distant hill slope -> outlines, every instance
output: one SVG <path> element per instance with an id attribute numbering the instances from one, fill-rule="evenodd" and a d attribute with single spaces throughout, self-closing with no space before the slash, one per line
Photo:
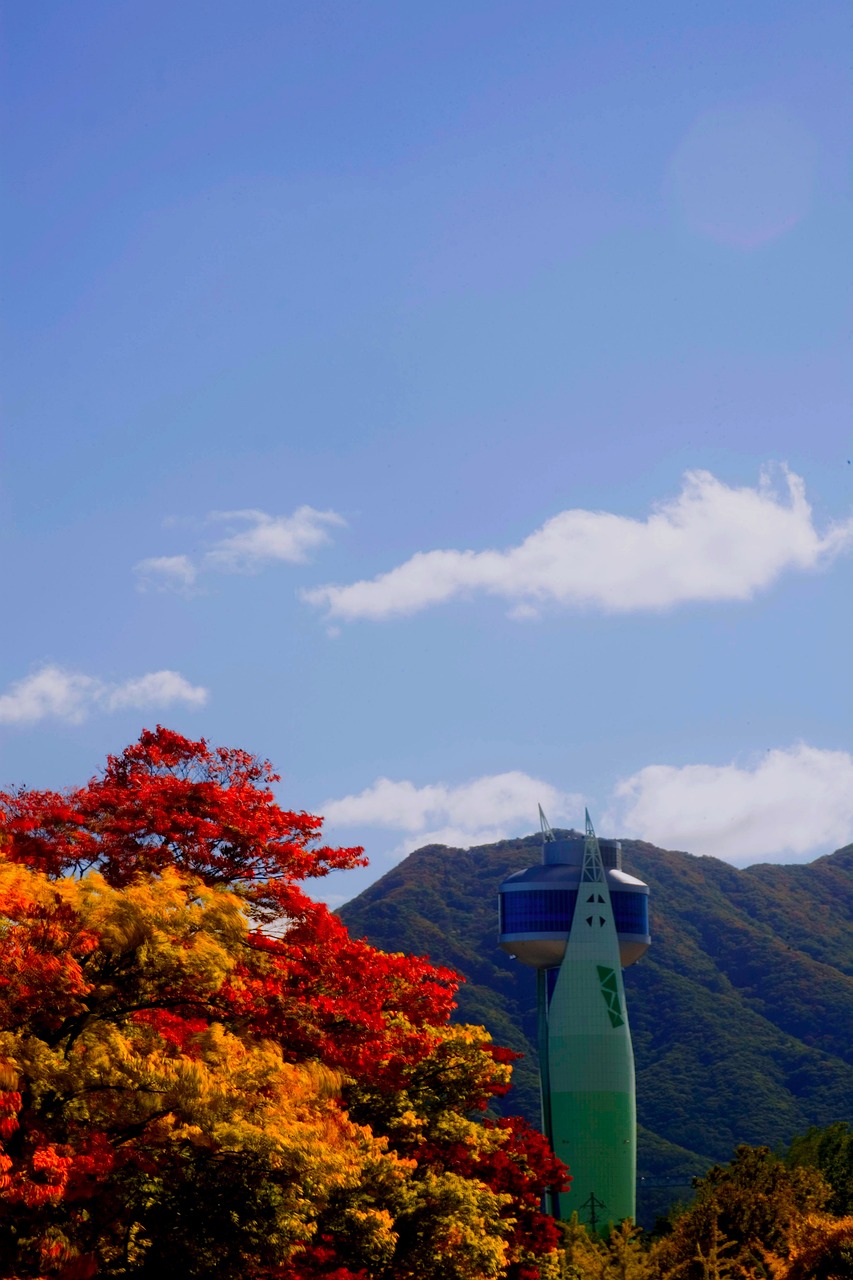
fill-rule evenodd
<path id="1" fill-rule="evenodd" d="M 853 845 L 805 866 L 759 865 L 740 871 L 716 859 L 663 850 L 642 842 L 623 841 L 624 868 L 649 883 L 651 891 L 653 945 L 646 957 L 624 974 L 636 1058 L 640 1175 L 652 1178 L 683 1178 L 729 1156 L 737 1142 L 778 1146 L 809 1127 L 853 1118 Z M 497 887 L 506 875 L 541 859 L 538 835 L 465 850 L 431 846 L 418 850 L 338 912 L 352 932 L 385 949 L 424 954 L 459 971 L 468 980 L 459 993 L 458 1019 L 485 1025 L 498 1042 L 523 1051 L 507 1107 L 538 1123 L 534 975 L 496 947 Z"/>

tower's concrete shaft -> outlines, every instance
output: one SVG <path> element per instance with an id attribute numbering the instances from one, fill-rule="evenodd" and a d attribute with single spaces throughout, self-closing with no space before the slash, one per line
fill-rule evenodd
<path id="1" fill-rule="evenodd" d="M 583 869 L 565 953 L 549 1001 L 546 980 L 544 1017 L 540 1017 L 544 1127 L 557 1155 L 571 1167 L 571 1190 L 559 1196 L 558 1215 L 565 1220 L 577 1211 L 580 1220 L 592 1226 L 635 1216 L 636 1159 L 636 1123 L 634 1066 L 620 962 L 620 948 L 607 879 L 598 843 L 587 813 Z"/>

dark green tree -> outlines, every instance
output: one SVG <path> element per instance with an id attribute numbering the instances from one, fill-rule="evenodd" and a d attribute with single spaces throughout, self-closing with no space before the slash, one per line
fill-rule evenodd
<path id="1" fill-rule="evenodd" d="M 831 1193 L 826 1206 L 829 1212 L 838 1215 L 853 1215 L 853 1127 L 841 1120 L 824 1128 L 812 1127 L 806 1134 L 794 1139 L 786 1155 L 786 1163 L 792 1168 L 805 1167 L 817 1169 L 830 1187 Z"/>

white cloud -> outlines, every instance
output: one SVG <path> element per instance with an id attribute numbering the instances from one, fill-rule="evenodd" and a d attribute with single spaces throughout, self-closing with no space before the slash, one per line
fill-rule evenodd
<path id="1" fill-rule="evenodd" d="M 162 590 L 189 591 L 194 585 L 197 577 L 197 569 L 188 556 L 184 555 L 150 557 L 141 561 L 135 567 L 135 571 L 138 576 L 138 585 L 141 590 L 152 588 Z"/>
<path id="2" fill-rule="evenodd" d="M 128 709 L 145 709 L 151 707 L 167 707 L 179 702 L 195 708 L 204 706 L 208 699 L 208 692 L 205 688 L 191 685 L 180 673 L 169 670 L 161 670 L 115 685 L 104 685 L 99 693 L 98 702 L 110 711 Z"/>
<path id="3" fill-rule="evenodd" d="M 790 748 L 769 750 L 761 759 L 747 764 L 668 766 L 651 764 L 620 783 L 615 789 L 616 811 L 605 819 L 606 826 L 668 848 L 677 848 L 743 863 L 760 859 L 780 861 L 826 852 L 853 840 L 853 756 L 843 751 L 822 750 L 800 743 Z"/>
<path id="4" fill-rule="evenodd" d="M 310 552 L 331 541 L 330 529 L 346 525 L 344 518 L 332 510 L 322 511 L 303 504 L 289 516 L 276 516 L 257 509 L 249 509 L 209 513 L 205 524 L 224 524 L 230 527 L 226 535 L 193 556 L 185 554 L 151 557 L 138 562 L 134 567 L 140 591 L 152 588 L 186 593 L 195 587 L 200 572 L 204 570 L 237 573 L 253 573 L 273 563 L 305 563 Z"/>
<path id="5" fill-rule="evenodd" d="M 191 684 L 177 672 L 166 670 L 151 673 L 120 683 L 112 683 L 53 665 L 46 666 L 14 683 L 0 697 L 0 723 L 25 725 L 51 719 L 78 724 L 95 711 L 113 711 L 127 709 L 155 709 L 181 703 L 194 707 L 203 706 L 207 700 L 207 690 Z"/>
<path id="6" fill-rule="evenodd" d="M 553 822 L 579 814 L 584 807 L 580 796 L 566 794 L 549 784 L 519 771 L 510 772 L 488 775 L 454 787 L 439 783 L 419 787 L 411 782 L 380 778 L 362 792 L 326 802 L 320 809 L 328 826 L 390 829 L 404 834 L 405 838 L 395 853 L 402 853 L 419 846 L 436 843 L 465 848 L 529 832 L 538 822 L 537 804 L 541 803 Z"/>
<path id="7" fill-rule="evenodd" d="M 205 554 L 204 563 L 209 566 L 232 572 L 252 572 L 272 562 L 304 563 L 312 549 L 330 542 L 329 527 L 345 525 L 343 518 L 333 511 L 320 511 L 304 504 L 290 516 L 272 516 L 258 509 L 213 513 L 208 519 L 246 525 L 218 542 Z"/>
<path id="8" fill-rule="evenodd" d="M 65 671 L 55 666 L 45 666 L 41 670 L 10 685 L 8 690 L 0 696 L 0 723 L 13 724 L 27 724 L 50 718 L 76 723 L 84 719 L 99 687 L 99 682 L 85 675 Z"/>
<path id="9" fill-rule="evenodd" d="M 606 512 L 571 509 L 554 516 L 519 545 L 504 551 L 440 550 L 422 552 L 387 573 L 348 585 L 326 585 L 302 593 L 310 603 L 327 608 L 329 617 L 378 620 L 414 612 L 457 598 L 484 592 L 510 601 L 514 618 L 526 618 L 548 604 L 616 612 L 666 609 L 687 601 L 747 600 L 787 570 L 815 570 L 853 544 L 853 518 L 820 533 L 815 529 L 801 478 L 782 468 L 786 491 L 781 497 L 764 473 L 757 488 L 730 488 L 706 471 L 686 472 L 679 497 L 659 504 L 644 521 Z"/>

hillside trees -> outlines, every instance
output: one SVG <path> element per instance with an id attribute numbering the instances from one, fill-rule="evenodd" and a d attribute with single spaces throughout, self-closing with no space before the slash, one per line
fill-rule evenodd
<path id="1" fill-rule="evenodd" d="M 793 1139 L 786 1156 L 786 1162 L 793 1167 L 801 1166 L 815 1168 L 821 1173 L 831 1190 L 827 1206 L 829 1212 L 840 1215 L 853 1214 L 853 1128 L 846 1122 L 838 1121 L 822 1129 L 813 1126 L 806 1134 Z"/>
<path id="2" fill-rule="evenodd" d="M 450 1025 L 456 975 L 413 957 L 386 954 L 350 936 L 340 921 L 305 895 L 303 880 L 360 862 L 361 850 L 319 846 L 320 819 L 278 807 L 271 767 L 241 751 L 217 749 L 159 728 L 108 761 L 103 774 L 69 793 L 22 791 L 0 794 L 0 1275 L 82 1280 L 95 1276 L 275 1280 L 452 1280 L 487 1276 L 534 1280 L 550 1268 L 557 1231 L 538 1209 L 542 1187 L 566 1176 L 541 1139 L 522 1120 L 488 1120 L 488 1101 L 508 1087 L 511 1055 L 494 1047 L 483 1029 Z"/>

